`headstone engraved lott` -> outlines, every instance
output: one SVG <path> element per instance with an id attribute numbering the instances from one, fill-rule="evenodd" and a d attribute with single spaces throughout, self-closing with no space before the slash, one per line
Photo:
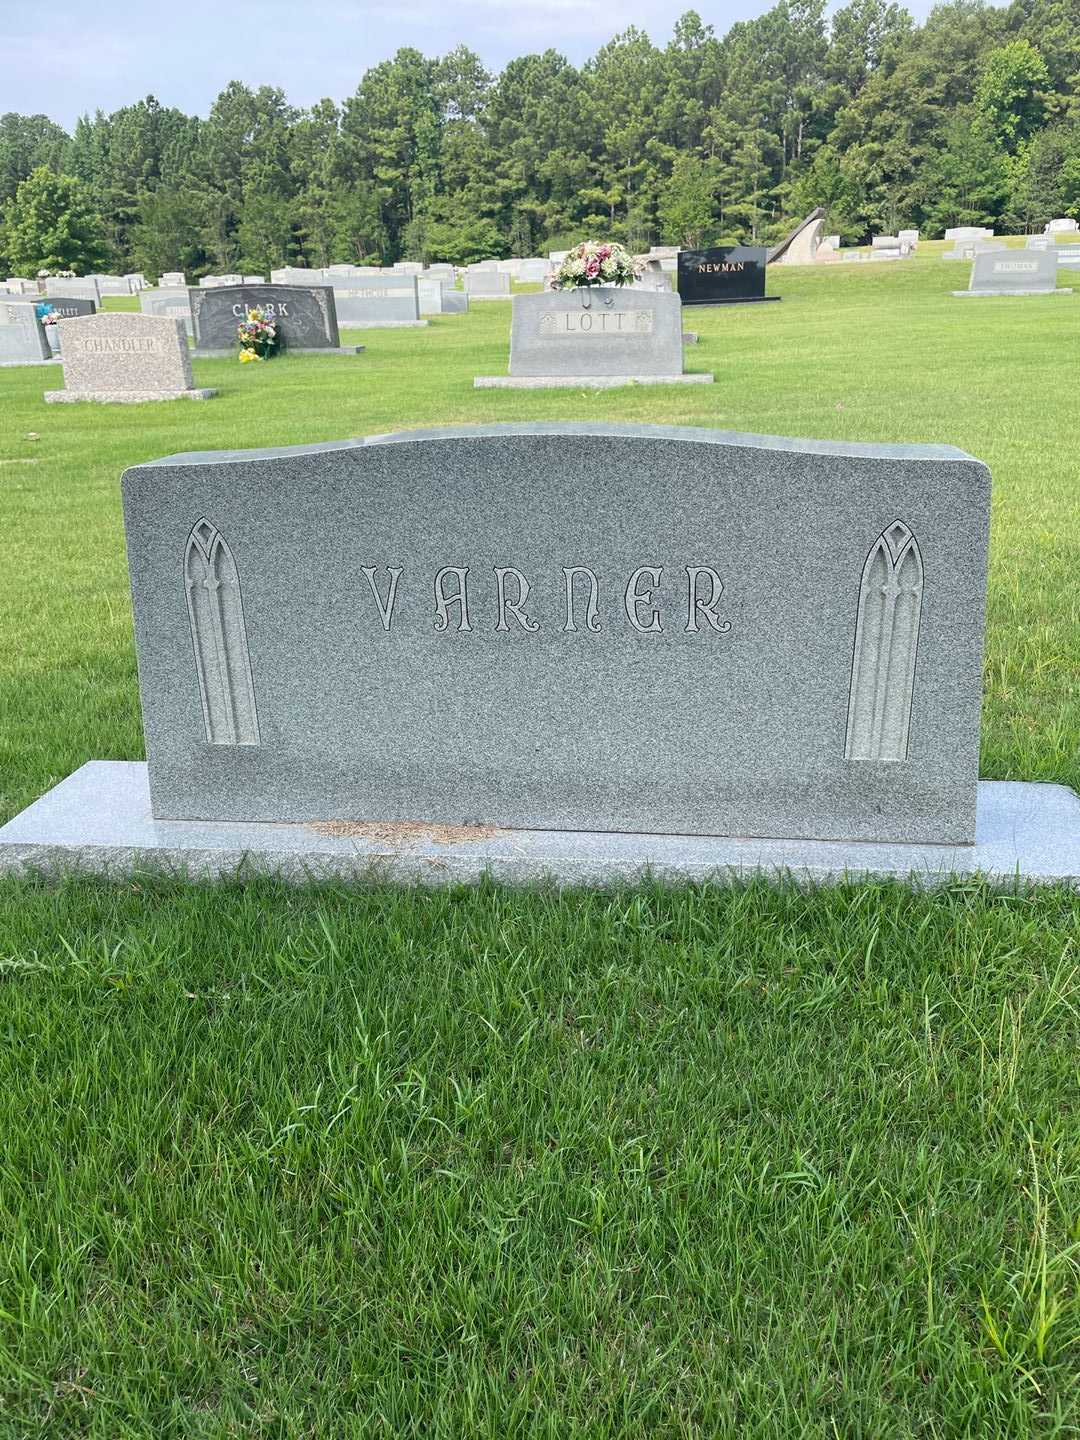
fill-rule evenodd
<path id="1" fill-rule="evenodd" d="M 508 376 L 476 376 L 475 388 L 607 388 L 627 384 L 711 384 L 712 373 L 683 373 L 682 306 L 678 294 L 627 287 L 600 287 L 516 295 L 513 300 Z"/>
<path id="2" fill-rule="evenodd" d="M 502 826 L 967 844 L 974 833 L 990 480 L 985 467 L 952 447 L 835 445 L 669 427 L 552 424 L 463 428 L 283 450 L 179 455 L 127 471 L 123 497 L 153 811 L 156 818 L 267 821 L 414 819 L 458 823 L 469 816 Z"/>
<path id="3" fill-rule="evenodd" d="M 238 345 L 237 330 L 251 308 L 260 308 L 274 321 L 280 349 L 297 354 L 357 354 L 364 346 L 341 346 L 333 290 L 329 285 L 288 286 L 265 284 L 222 286 L 188 290 L 195 340 L 195 358 L 221 358 L 237 355 Z"/>
<path id="4" fill-rule="evenodd" d="M 968 290 L 952 293 L 960 297 L 983 296 L 1029 296 L 1041 294 L 1070 294 L 1071 290 L 1057 288 L 1057 256 L 1051 251 L 1035 251 L 1026 249 L 1006 249 L 975 255 Z"/>
<path id="5" fill-rule="evenodd" d="M 126 312 L 108 313 L 59 321 L 65 389 L 44 394 L 47 402 L 97 401 L 104 403 L 130 403 L 182 399 L 206 399 L 217 391 L 194 386 L 187 340 L 182 322 L 174 318 Z"/>

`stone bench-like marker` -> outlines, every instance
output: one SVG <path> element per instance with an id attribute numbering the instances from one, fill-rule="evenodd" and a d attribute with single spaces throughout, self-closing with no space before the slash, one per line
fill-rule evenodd
<path id="1" fill-rule="evenodd" d="M 1030 296 L 1044 294 L 1072 294 L 1071 289 L 1057 289 L 1057 256 L 1051 251 L 1004 249 L 975 255 L 967 291 L 952 292 L 956 297 Z"/>
<path id="2" fill-rule="evenodd" d="M 174 318 L 127 312 L 113 312 L 59 321 L 65 389 L 44 393 L 47 403 L 67 403 L 85 401 L 105 403 L 135 403 L 182 399 L 203 400 L 216 394 L 216 390 L 194 387 L 189 350 L 182 322 Z"/>
<path id="3" fill-rule="evenodd" d="M 412 271 L 387 271 L 380 275 L 333 276 L 331 280 L 339 324 L 353 328 L 413 328 L 426 327 L 429 321 L 421 316 L 418 278 Z"/>
<path id="4" fill-rule="evenodd" d="M 262 283 L 188 289 L 194 333 L 196 358 L 229 358 L 238 355 L 238 328 L 251 308 L 262 308 L 275 323 L 279 345 L 283 354 L 354 355 L 363 351 L 364 346 L 341 346 L 333 290 L 328 284 L 290 286 Z"/>
<path id="5" fill-rule="evenodd" d="M 593 291 L 567 290 L 513 296 L 508 376 L 481 376 L 474 378 L 474 388 L 609 388 L 629 384 L 702 384 L 714 381 L 711 373 L 683 373 L 682 305 L 676 293 L 641 290 L 631 287 L 599 287 Z"/>
<path id="6" fill-rule="evenodd" d="M 0 297 L 0 368 L 53 363 L 55 359 L 42 323 L 37 313 L 37 306 L 41 301 L 30 296 L 18 297 L 12 295 Z"/>
<path id="7" fill-rule="evenodd" d="M 89 764 L 0 831 L 0 868 L 77 865 L 115 871 L 159 862 L 205 875 L 246 867 L 303 878 L 323 874 L 448 884 L 490 873 L 501 879 L 607 883 L 651 871 L 664 880 L 770 872 L 820 880 L 867 873 L 913 875 L 919 885 L 960 873 L 1059 879 L 1080 873 L 1080 800 L 1062 786 L 977 782 L 990 481 L 987 468 L 953 447 L 835 444 L 662 426 L 558 423 L 455 428 L 304 447 L 179 455 L 129 469 L 122 484 L 147 761 Z"/>

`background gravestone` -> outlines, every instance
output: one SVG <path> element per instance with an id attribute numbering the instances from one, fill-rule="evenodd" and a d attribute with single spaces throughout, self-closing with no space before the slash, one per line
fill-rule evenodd
<path id="1" fill-rule="evenodd" d="M 53 358 L 43 325 L 37 314 L 37 302 L 29 297 L 22 299 L 0 297 L 0 367 L 47 363 Z"/>
<path id="2" fill-rule="evenodd" d="M 188 290 L 195 340 L 195 357 L 218 358 L 238 354 L 237 330 L 251 308 L 261 307 L 274 320 L 281 350 L 297 353 L 356 354 L 364 347 L 341 347 L 333 290 L 329 285 L 287 286 L 265 284 L 222 286 Z"/>
<path id="3" fill-rule="evenodd" d="M 147 289 L 139 292 L 140 309 L 142 313 L 154 315 L 163 315 L 178 319 L 183 323 L 188 337 L 193 337 L 194 333 L 189 296 L 186 287 L 171 286 L 154 289 Z"/>
<path id="4" fill-rule="evenodd" d="M 507 299 L 511 294 L 512 287 L 510 275 L 498 272 L 496 268 L 497 262 L 481 262 L 490 268 L 470 268 L 465 272 L 464 283 L 465 291 L 472 300 Z"/>
<path id="5" fill-rule="evenodd" d="M 127 312 L 113 312 L 59 321 L 65 384 L 65 390 L 46 392 L 45 401 L 53 403 L 91 401 L 106 403 L 131 403 L 185 398 L 204 399 L 215 394 L 215 390 L 194 388 L 188 345 L 181 321 L 169 317 Z"/>
<path id="6" fill-rule="evenodd" d="M 384 328 L 426 325 L 420 314 L 418 280 L 415 273 L 388 271 L 381 275 L 333 276 L 332 283 L 334 298 L 340 324 L 353 327 Z"/>
<path id="7" fill-rule="evenodd" d="M 513 299 L 508 376 L 475 377 L 475 388 L 607 387 L 627 383 L 711 383 L 712 374 L 683 374 L 682 306 L 677 294 L 626 287 L 599 287 L 515 295 Z"/>
<path id="8" fill-rule="evenodd" d="M 990 484 L 987 468 L 952 447 L 834 444 L 662 426 L 551 424 L 454 428 L 294 449 L 179 455 L 128 470 L 122 488 L 153 814 L 159 819 L 254 820 L 412 819 L 531 828 L 970 844 L 974 837 Z"/>
<path id="9" fill-rule="evenodd" d="M 1051 294 L 1056 292 L 1057 256 L 1051 251 L 1001 249 L 975 255 L 968 290 L 952 293 L 959 296 L 993 296 Z"/>
<path id="10" fill-rule="evenodd" d="M 92 299 L 73 296 L 44 295 L 39 301 L 52 307 L 52 313 L 61 319 L 96 314 L 98 306 Z"/>
<path id="11" fill-rule="evenodd" d="M 678 289 L 683 305 L 709 305 L 777 300 L 781 297 L 765 296 L 767 247 L 737 245 L 680 251 L 678 258 Z"/>

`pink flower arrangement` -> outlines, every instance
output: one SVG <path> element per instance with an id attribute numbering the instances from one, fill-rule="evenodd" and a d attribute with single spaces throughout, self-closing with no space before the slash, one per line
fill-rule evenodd
<path id="1" fill-rule="evenodd" d="M 551 289 L 566 289 L 605 285 L 622 286 L 633 283 L 641 273 L 640 266 L 623 246 L 616 242 L 584 241 L 569 251 L 549 281 Z"/>

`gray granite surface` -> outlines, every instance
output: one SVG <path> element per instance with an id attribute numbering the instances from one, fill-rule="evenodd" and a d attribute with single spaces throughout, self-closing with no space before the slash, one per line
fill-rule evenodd
<path id="1" fill-rule="evenodd" d="M 46 401 L 69 402 L 81 399 L 110 403 L 179 398 L 205 398 L 205 392 L 196 392 L 193 382 L 190 356 L 183 322 L 177 318 L 128 312 L 112 312 L 60 320 L 59 324 L 64 372 L 64 391 L 47 392 Z"/>
<path id="2" fill-rule="evenodd" d="M 513 300 L 508 374 L 513 377 L 646 376 L 679 376 L 683 373 L 682 306 L 678 295 L 671 291 L 659 292 L 610 287 L 516 295 Z"/>
<path id="3" fill-rule="evenodd" d="M 1008 294 L 1052 293 L 1056 287 L 1056 256 L 1050 252 L 1008 249 L 975 254 L 968 288 L 971 293 Z"/>
<path id="4" fill-rule="evenodd" d="M 816 885 L 867 876 L 902 879 L 932 887 L 958 877 L 984 876 L 998 884 L 1062 882 L 1080 887 L 1080 797 L 1062 785 L 1013 782 L 979 782 L 976 844 L 949 846 L 736 839 L 678 835 L 477 829 L 475 838 L 441 837 L 437 829 L 397 835 L 388 827 L 356 828 L 304 824 L 161 821 L 152 817 L 146 766 L 140 762 L 101 761 L 85 765 L 0 829 L 0 873 L 81 871 L 118 877 L 158 869 L 197 878 L 259 872 L 299 882 L 329 877 L 433 885 L 475 881 L 486 875 L 511 884 L 610 885 L 647 877 L 669 884 L 706 880 L 729 883 L 759 875 Z"/>
<path id="5" fill-rule="evenodd" d="M 0 299 L 0 364 L 6 367 L 24 364 L 42 364 L 52 359 L 52 353 L 33 298 L 5 297 Z"/>
<path id="6" fill-rule="evenodd" d="M 324 350 L 334 352 L 341 350 L 333 288 L 327 284 L 288 286 L 262 283 L 188 289 L 197 355 L 213 356 L 238 353 L 238 328 L 251 308 L 259 307 L 274 321 L 280 348 L 307 351 Z"/>
<path id="7" fill-rule="evenodd" d="M 950 447 L 854 446 L 655 426 L 534 424 L 453 429 L 294 449 L 177 456 L 127 471 L 123 491 L 147 749 L 156 814 L 161 818 L 281 820 L 380 818 L 487 822 L 519 827 L 963 843 L 973 836 L 990 477 L 984 466 Z"/>

